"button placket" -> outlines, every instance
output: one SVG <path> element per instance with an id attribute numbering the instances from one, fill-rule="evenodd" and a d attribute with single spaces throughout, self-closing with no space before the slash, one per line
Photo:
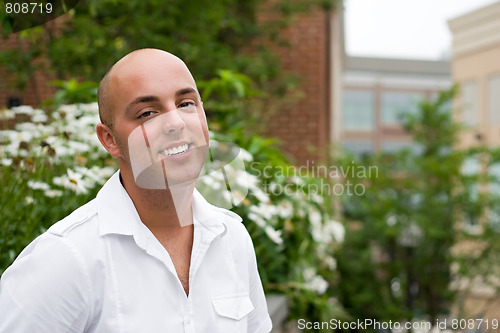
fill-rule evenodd
<path id="1" fill-rule="evenodd" d="M 190 297 L 188 297 L 188 299 L 186 303 L 184 320 L 184 324 L 185 332 L 188 333 L 194 333 L 195 331 L 194 323 L 193 314 L 192 302 Z"/>

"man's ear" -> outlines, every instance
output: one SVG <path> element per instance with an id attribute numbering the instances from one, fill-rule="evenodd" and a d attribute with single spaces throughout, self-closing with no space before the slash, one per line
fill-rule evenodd
<path id="1" fill-rule="evenodd" d="M 96 127 L 96 132 L 99 140 L 105 149 L 114 157 L 120 157 L 122 156 L 118 145 L 115 139 L 111 130 L 105 125 L 101 123 L 99 123 Z"/>

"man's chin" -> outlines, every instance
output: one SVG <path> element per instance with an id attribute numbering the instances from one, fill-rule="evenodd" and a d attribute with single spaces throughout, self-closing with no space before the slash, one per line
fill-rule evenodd
<path id="1" fill-rule="evenodd" d="M 196 182 L 200 174 L 201 166 L 196 170 L 191 167 L 187 167 L 177 170 L 169 170 L 164 160 L 160 160 L 142 171 L 139 175 L 134 175 L 135 181 L 138 187 L 145 189 L 158 190 L 170 188 L 176 186 L 186 186 L 191 185 Z"/>

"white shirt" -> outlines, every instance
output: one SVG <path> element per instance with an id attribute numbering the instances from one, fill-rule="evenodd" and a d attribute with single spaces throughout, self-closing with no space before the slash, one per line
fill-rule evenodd
<path id="1" fill-rule="evenodd" d="M 270 332 L 272 326 L 256 263 L 255 254 L 251 240 L 239 216 L 229 211 L 212 206 L 196 191 L 193 198 L 194 236 L 189 275 L 189 297 L 185 293 L 168 252 L 141 221 L 130 198 L 120 182 L 118 171 L 102 188 L 96 198 L 57 223 L 27 246 L 12 265 L 3 274 L 0 285 L 0 333 L 160 333 L 201 332 L 205 333 Z"/>

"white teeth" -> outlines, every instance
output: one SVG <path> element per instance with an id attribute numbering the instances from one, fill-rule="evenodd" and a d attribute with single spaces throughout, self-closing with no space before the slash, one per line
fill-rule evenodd
<path id="1" fill-rule="evenodd" d="M 163 154 L 169 156 L 181 154 L 187 151 L 188 149 L 188 144 L 185 144 L 180 146 L 168 149 L 163 150 L 162 153 Z"/>

